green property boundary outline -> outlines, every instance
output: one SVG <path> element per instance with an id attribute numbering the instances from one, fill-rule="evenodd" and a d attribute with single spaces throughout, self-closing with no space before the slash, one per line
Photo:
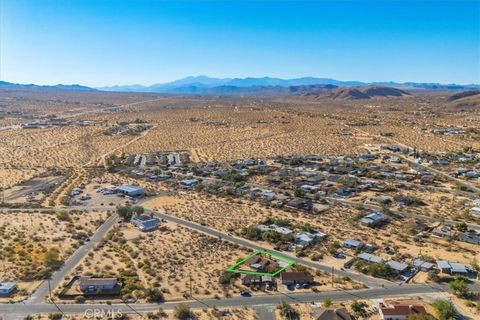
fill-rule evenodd
<path id="1" fill-rule="evenodd" d="M 271 252 L 267 250 L 257 250 L 251 254 L 241 260 L 234 265 L 229 267 L 224 271 L 243 274 L 247 274 L 265 276 L 269 276 L 273 277 L 284 271 L 297 263 L 295 259 L 285 257 L 281 255 L 274 252 Z M 241 266 L 245 264 L 245 262 L 256 256 L 261 254 L 264 254 L 270 257 L 273 257 L 287 263 L 287 265 L 279 269 L 274 272 L 269 273 L 265 272 L 260 272 L 240 269 Z"/>

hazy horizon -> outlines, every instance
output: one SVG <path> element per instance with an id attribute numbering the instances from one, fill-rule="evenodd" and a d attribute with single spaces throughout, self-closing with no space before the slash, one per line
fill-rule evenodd
<path id="1" fill-rule="evenodd" d="M 140 84 L 146 86 L 178 80 L 189 76 L 202 75 L 219 78 L 272 77 L 286 79 L 309 77 L 329 78 L 342 81 L 381 82 L 413 82 L 455 84 L 480 84 L 480 4 L 479 0 L 445 1 L 297 1 L 227 1 L 137 1 L 119 0 L 62 2 L 51 0 L 41 0 L 0 1 L 0 80 L 17 83 L 31 83 L 47 85 L 66 84 L 78 84 L 93 87 Z"/>

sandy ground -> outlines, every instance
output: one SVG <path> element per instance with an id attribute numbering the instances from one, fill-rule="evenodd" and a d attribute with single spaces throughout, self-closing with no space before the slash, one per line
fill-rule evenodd
<path id="1" fill-rule="evenodd" d="M 106 218 L 106 214 L 101 212 L 75 213 L 69 213 L 70 221 L 62 221 L 53 213 L 34 213 L 11 212 L 7 213 L 0 213 L 0 232 L 2 236 L 0 242 L 0 251 L 3 258 L 0 263 L 0 280 L 25 280 L 40 274 L 45 270 L 45 253 L 53 248 L 59 250 L 59 259 L 64 259 L 69 256 L 80 243 L 79 237 L 92 235 L 97 226 Z"/>
<path id="2" fill-rule="evenodd" d="M 42 173 L 46 171 L 41 168 L 0 168 L 0 188 L 6 189 L 31 178 Z"/>
<path id="3" fill-rule="evenodd" d="M 208 320 L 212 319 L 231 320 L 255 320 L 259 318 L 253 309 L 247 308 L 237 308 L 223 309 L 205 308 L 203 309 L 191 309 L 197 320 Z M 160 310 L 161 311 L 150 313 L 158 319 L 170 320 L 177 319 L 173 310 L 166 311 Z M 80 314 L 75 315 L 68 315 L 64 317 L 69 320 L 75 320 L 92 319 L 91 315 Z M 123 319 L 134 320 L 143 320 L 148 319 L 148 314 L 142 315 L 129 314 Z M 47 314 L 33 315 L 34 319 L 43 320 L 49 319 Z"/>
<path id="4" fill-rule="evenodd" d="M 169 223 L 162 224 L 161 229 L 147 233 L 143 233 L 127 223 L 123 223 L 111 232 L 111 240 L 107 240 L 104 245 L 93 251 L 75 270 L 75 274 L 113 275 L 118 276 L 121 269 L 132 269 L 138 276 L 141 283 L 145 288 L 154 287 L 161 287 L 167 300 L 182 300 L 185 293 L 189 293 L 190 283 L 190 275 L 193 293 L 195 297 L 211 297 L 215 295 L 222 296 L 226 293 L 217 280 L 224 270 L 238 258 L 243 256 L 248 252 L 232 245 Z M 226 291 L 231 294 L 239 293 L 238 287 Z M 120 239 L 125 239 L 125 243 Z M 119 241 L 115 241 L 118 237 Z"/>

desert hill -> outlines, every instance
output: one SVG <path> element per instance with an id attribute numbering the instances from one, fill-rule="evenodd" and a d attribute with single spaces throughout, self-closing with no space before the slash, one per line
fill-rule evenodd
<path id="1" fill-rule="evenodd" d="M 449 101 L 452 101 L 468 97 L 478 95 L 480 95 L 480 90 L 471 90 L 469 91 L 464 91 L 454 94 L 449 97 L 448 98 Z"/>
<path id="2" fill-rule="evenodd" d="M 391 87 L 381 86 L 367 86 L 363 87 L 358 87 L 354 88 L 348 87 L 339 87 L 328 91 L 324 91 L 318 94 L 316 98 L 320 99 L 324 98 L 328 98 L 340 100 L 354 100 L 375 98 L 384 97 L 395 97 L 410 96 L 410 94 L 403 90 Z"/>
<path id="3" fill-rule="evenodd" d="M 474 90 L 470 91 L 466 91 L 462 92 L 452 95 L 447 98 L 448 103 L 445 105 L 446 109 L 459 110 L 467 110 L 480 109 L 480 90 Z"/>

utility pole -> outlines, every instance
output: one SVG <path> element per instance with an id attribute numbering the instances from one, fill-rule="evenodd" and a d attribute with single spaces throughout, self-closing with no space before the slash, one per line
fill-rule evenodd
<path id="1" fill-rule="evenodd" d="M 332 272 L 331 270 L 332 280 L 332 289 L 334 286 L 334 268 L 332 265 Z"/>
<path id="2" fill-rule="evenodd" d="M 48 282 L 49 294 L 50 301 L 54 301 L 52 299 L 51 288 L 51 284 L 50 282 L 51 278 L 48 278 Z"/>
<path id="3" fill-rule="evenodd" d="M 189 285 L 190 289 L 190 298 L 194 297 L 193 296 L 192 283 L 192 278 L 191 273 L 189 277 L 190 281 Z"/>

